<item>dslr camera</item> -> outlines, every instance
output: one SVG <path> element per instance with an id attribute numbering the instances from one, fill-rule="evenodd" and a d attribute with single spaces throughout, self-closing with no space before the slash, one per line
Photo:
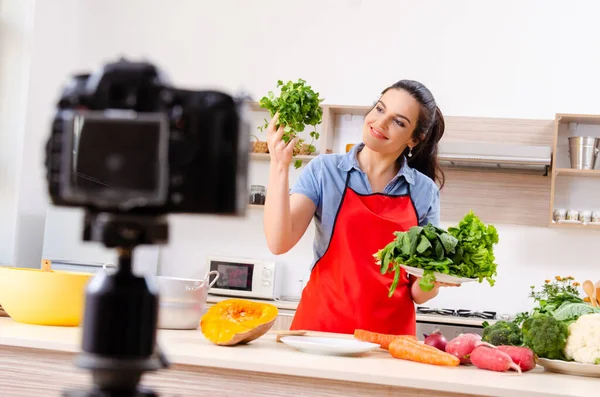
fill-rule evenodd
<path id="1" fill-rule="evenodd" d="M 246 118 L 246 97 L 235 97 L 213 90 L 196 91 L 176 88 L 169 84 L 163 73 L 151 63 L 120 60 L 105 65 L 93 73 L 72 76 L 61 92 L 46 146 L 46 170 L 49 195 L 55 206 L 82 207 L 85 211 L 83 240 L 99 242 L 117 249 L 119 261 L 116 273 L 98 272 L 91 280 L 86 290 L 83 326 L 82 351 L 76 362 L 77 366 L 91 371 L 93 387 L 65 392 L 66 397 L 156 397 L 156 393 L 139 385 L 143 373 L 168 366 L 168 360 L 156 344 L 159 292 L 152 277 L 133 275 L 132 259 L 135 246 L 168 243 L 168 224 L 165 216 L 171 213 L 243 216 L 248 203 L 247 182 L 249 127 Z"/>
<path id="2" fill-rule="evenodd" d="M 49 194 L 54 204 L 59 206 L 84 207 L 90 214 L 105 213 L 124 215 L 160 216 L 170 213 L 239 215 L 244 213 L 247 203 L 247 173 L 249 129 L 244 116 L 244 97 L 236 98 L 218 91 L 196 91 L 176 88 L 170 85 L 163 73 L 151 63 L 120 61 L 105 65 L 94 73 L 74 75 L 63 90 L 58 103 L 46 149 L 46 165 Z"/>

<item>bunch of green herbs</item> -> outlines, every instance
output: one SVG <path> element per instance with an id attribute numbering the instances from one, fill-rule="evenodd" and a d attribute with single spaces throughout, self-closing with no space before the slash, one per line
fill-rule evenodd
<path id="1" fill-rule="evenodd" d="M 316 126 L 322 122 L 323 110 L 320 104 L 325 99 L 319 97 L 319 93 L 314 91 L 312 87 L 306 84 L 306 80 L 299 79 L 295 82 L 289 80 L 286 84 L 282 80 L 278 80 L 277 87 L 280 88 L 280 93 L 277 97 L 274 92 L 269 91 L 267 96 L 260 99 L 259 103 L 260 107 L 269 111 L 272 118 L 278 112 L 278 123 L 276 127 L 284 126 L 283 141 L 288 143 L 300 133 L 304 131 L 307 125 L 312 126 L 313 130 L 309 134 L 311 138 L 308 153 L 313 153 L 316 149 L 313 144 L 314 140 L 318 140 L 320 135 L 316 130 Z M 265 120 L 265 124 L 258 128 L 262 131 L 269 127 L 269 121 Z M 299 168 L 302 164 L 302 160 L 295 160 L 294 163 L 295 168 Z M 297 144 L 297 149 L 301 146 L 304 140 L 299 138 Z"/>

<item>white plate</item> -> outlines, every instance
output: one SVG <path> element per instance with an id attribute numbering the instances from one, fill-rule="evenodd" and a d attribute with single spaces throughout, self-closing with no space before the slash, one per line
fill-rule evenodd
<path id="1" fill-rule="evenodd" d="M 559 360 L 553 360 L 542 358 L 538 358 L 538 364 L 542 366 L 546 370 L 552 372 L 574 375 L 581 376 L 596 377 L 600 377 L 600 365 L 584 364 L 575 362 L 571 362 Z"/>
<path id="2" fill-rule="evenodd" d="M 463 283 L 477 281 L 477 278 L 464 278 L 453 276 L 446 274 L 434 272 L 435 278 L 436 276 L 436 281 L 454 284 L 461 284 Z M 417 277 L 422 277 L 424 273 L 424 269 L 412 267 L 405 265 L 399 265 L 409 274 L 413 275 Z"/>
<path id="3" fill-rule="evenodd" d="M 315 354 L 351 356 L 361 355 L 367 352 L 380 348 L 380 345 L 351 339 L 316 337 L 300 336 L 286 336 L 281 338 L 281 342 L 303 352 Z"/>

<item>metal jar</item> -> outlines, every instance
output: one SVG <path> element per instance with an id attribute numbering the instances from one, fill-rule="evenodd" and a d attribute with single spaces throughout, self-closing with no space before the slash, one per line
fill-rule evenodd
<path id="1" fill-rule="evenodd" d="M 201 318 L 205 311 L 207 296 L 210 289 L 216 282 L 220 276 L 218 271 L 209 271 L 203 280 L 160 276 L 154 277 L 159 293 L 158 329 L 194 330 L 198 328 L 200 323 Z M 109 272 L 109 269 L 116 269 L 116 265 L 103 265 L 105 271 Z M 210 276 L 215 276 L 211 283 Z"/>
<path id="2" fill-rule="evenodd" d="M 593 137 L 589 137 L 577 136 L 575 137 L 569 137 L 569 152 L 571 168 L 576 169 L 590 170 L 594 169 L 600 152 L 600 139 Z"/>
<path id="3" fill-rule="evenodd" d="M 205 311 L 208 292 L 217 280 L 219 276 L 218 271 L 210 271 L 203 280 L 190 279 L 158 276 L 156 280 L 160 295 L 158 326 L 161 329 L 168 329 L 193 330 L 198 328 L 200 323 L 201 318 Z M 214 275 L 215 277 L 211 282 L 210 277 Z"/>

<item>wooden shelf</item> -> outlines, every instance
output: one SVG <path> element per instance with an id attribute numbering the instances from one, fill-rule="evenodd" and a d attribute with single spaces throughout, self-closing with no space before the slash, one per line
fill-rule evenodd
<path id="1" fill-rule="evenodd" d="M 250 153 L 250 159 L 264 161 L 270 161 L 270 154 L 268 153 Z M 308 162 L 312 160 L 318 156 L 316 155 L 299 155 L 294 157 L 294 160 L 300 160 L 303 162 Z"/>
<path id="2" fill-rule="evenodd" d="M 600 170 L 585 170 L 577 169 L 563 168 L 559 168 L 555 170 L 556 175 L 574 176 L 581 177 L 596 178 L 600 178 Z"/>
<path id="3" fill-rule="evenodd" d="M 599 230 L 600 232 L 600 225 L 581 224 L 577 224 L 559 223 L 552 222 L 549 226 L 552 228 L 563 228 L 570 229 L 591 230 Z"/>
<path id="4" fill-rule="evenodd" d="M 576 123 L 581 124 L 600 125 L 600 115 L 584 114 L 556 114 L 556 120 L 560 123 Z"/>

